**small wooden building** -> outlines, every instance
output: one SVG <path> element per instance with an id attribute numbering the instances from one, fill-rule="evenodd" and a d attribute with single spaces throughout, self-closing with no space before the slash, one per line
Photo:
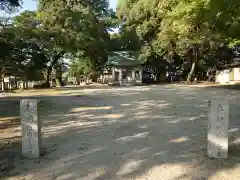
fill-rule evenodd
<path id="1" fill-rule="evenodd" d="M 237 67 L 230 67 L 222 70 L 218 70 L 216 73 L 216 82 L 222 84 L 232 84 L 239 83 L 240 81 L 240 65 Z"/>
<path id="2" fill-rule="evenodd" d="M 127 51 L 118 51 L 114 52 L 113 52 L 109 55 L 108 60 L 107 66 L 111 69 L 111 76 L 112 76 L 111 80 L 109 84 L 114 85 L 141 85 L 142 83 L 143 69 L 141 65 L 138 60 L 135 52 Z"/>
<path id="3" fill-rule="evenodd" d="M 233 49 L 233 53 L 234 55 L 232 64 L 226 67 L 219 70 L 217 70 L 216 75 L 216 82 L 222 84 L 232 84 L 239 83 L 240 81 L 240 48 L 237 47 Z"/>

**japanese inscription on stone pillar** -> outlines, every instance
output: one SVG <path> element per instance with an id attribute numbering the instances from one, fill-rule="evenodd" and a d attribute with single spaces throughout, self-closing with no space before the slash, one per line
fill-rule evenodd
<path id="1" fill-rule="evenodd" d="M 34 99 L 25 99 L 20 101 L 20 114 L 21 118 L 22 136 L 22 152 L 25 157 L 32 158 L 37 158 L 40 156 L 41 140 L 41 125 L 38 114 L 38 100 Z"/>
<path id="2" fill-rule="evenodd" d="M 228 156 L 228 134 L 229 114 L 229 107 L 228 100 L 221 100 L 219 101 L 210 101 L 209 104 L 209 112 L 208 133 L 208 156 L 212 158 L 227 158 Z"/>

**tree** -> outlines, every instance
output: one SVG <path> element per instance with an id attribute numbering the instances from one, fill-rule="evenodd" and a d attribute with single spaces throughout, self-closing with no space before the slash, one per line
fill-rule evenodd
<path id="1" fill-rule="evenodd" d="M 145 1 L 141 0 L 133 1 L 128 1 L 119 1 L 117 9 L 117 14 L 119 18 L 122 22 L 123 30 L 131 32 L 135 32 L 138 38 L 139 44 L 138 50 L 140 55 L 139 58 L 140 61 L 150 67 L 155 68 L 156 74 L 159 77 L 156 79 L 160 79 L 161 73 L 164 73 L 166 68 L 164 67 L 167 62 L 165 57 L 164 59 L 164 52 L 160 45 L 161 45 L 157 37 L 161 24 L 161 20 L 162 16 L 159 12 L 158 14 L 159 8 L 156 1 L 151 1 L 149 0 Z"/>
<path id="2" fill-rule="evenodd" d="M 49 1 L 45 1 L 43 0 L 39 2 L 39 10 L 40 10 L 38 14 L 41 21 L 41 28 L 49 33 L 49 36 L 43 41 L 47 42 L 50 37 L 51 40 L 49 44 L 48 53 L 47 53 L 51 60 L 48 70 L 47 83 L 49 80 L 50 74 L 52 70 L 52 67 L 56 64 L 58 60 L 64 57 L 68 52 L 75 56 L 80 52 L 84 54 L 83 57 L 89 57 L 96 68 L 106 59 L 107 53 L 106 49 L 107 47 L 106 43 L 109 37 L 107 31 L 107 24 L 105 20 L 108 16 L 108 5 L 107 1 L 103 0 L 87 1 L 62 1 L 64 0 L 56 1 L 55 0 Z"/>
<path id="3" fill-rule="evenodd" d="M 226 43 L 234 37 L 238 39 L 238 33 L 236 33 L 239 26 L 239 15 L 240 5 L 239 1 L 235 0 L 230 3 L 223 1 L 220 2 L 215 0 L 210 1 L 206 0 L 177 1 L 173 0 L 168 1 L 152 0 L 125 0 L 119 2 L 117 13 L 119 18 L 122 20 L 124 27 L 130 27 L 136 31 L 142 42 L 141 47 L 141 54 L 143 59 L 147 60 L 151 57 L 157 55 L 160 63 L 164 64 L 164 59 L 169 62 L 177 56 L 187 60 L 191 67 L 189 70 L 188 81 L 190 82 L 194 73 L 196 65 L 204 58 L 210 60 L 213 58 L 205 58 L 210 57 L 217 52 L 222 43 Z"/>
<path id="4" fill-rule="evenodd" d="M 20 1 L 18 0 L 1 0 L 0 3 L 0 9 L 2 10 L 9 11 L 10 9 L 10 11 L 14 8 L 16 8 L 20 6 Z"/>
<path id="5" fill-rule="evenodd" d="M 92 64 L 91 65 L 91 60 L 88 58 L 74 58 L 76 59 L 72 59 L 69 67 L 69 72 L 68 72 L 70 76 L 76 77 L 78 85 L 80 82 L 80 76 L 82 76 L 86 78 L 87 79 L 91 77 L 95 74 L 95 71 Z"/>
<path id="6" fill-rule="evenodd" d="M 45 47 L 38 41 L 40 32 L 36 27 L 38 26 L 37 22 L 34 18 L 35 12 L 27 11 L 15 17 L 11 20 L 11 24 L 6 24 L 8 25 L 2 27 L 0 34 L 2 46 L 6 47 L 5 48 L 5 54 L 1 54 L 1 61 L 0 72 L 3 80 L 5 76 L 16 76 L 26 80 L 39 80 L 41 77 L 45 69 L 48 62 L 48 59 L 45 53 Z"/>
<path id="7" fill-rule="evenodd" d="M 139 51 L 141 47 L 140 44 L 140 42 L 138 36 L 137 36 L 135 31 L 129 31 L 125 29 L 120 29 L 119 32 L 111 34 L 110 37 L 110 51 L 119 51 L 123 50 L 135 51 Z"/>
<path id="8" fill-rule="evenodd" d="M 13 54 L 12 55 L 16 61 L 19 61 L 26 70 L 26 71 L 22 71 L 22 76 L 29 74 L 26 72 L 28 71 L 30 72 L 28 73 L 33 75 L 32 72 L 38 70 L 42 70 L 46 68 L 46 64 L 48 63 L 48 59 L 45 53 L 46 51 L 45 46 L 39 41 L 39 37 L 44 35 L 38 27 L 39 23 L 36 18 L 36 13 L 31 11 L 25 11 L 18 16 L 14 17 L 12 26 L 5 28 L 5 31 L 3 31 L 3 36 L 8 38 L 10 42 L 11 40 L 14 44 Z M 7 32 L 11 34 L 11 36 L 7 36 Z"/>
<path id="9" fill-rule="evenodd" d="M 26 11 L 11 19 L 8 24 L 2 24 L 0 44 L 7 50 L 0 54 L 2 62 L 0 68 L 0 72 L 5 77 L 6 73 L 15 74 L 24 78 L 30 78 L 26 75 L 36 72 L 46 72 L 46 83 L 48 86 L 52 70 L 53 68 L 59 71 L 61 62 L 65 57 L 70 56 L 74 58 L 83 60 L 82 64 L 91 69 L 91 74 L 94 72 L 96 74 L 104 68 L 106 63 L 110 46 L 110 37 L 108 31 L 111 27 L 116 26 L 115 16 L 113 11 L 108 9 L 108 5 L 107 0 L 98 0 L 90 1 L 86 0 L 82 1 L 66 1 L 62 0 L 58 1 L 54 0 L 50 1 L 40 0 L 38 10 L 36 11 Z M 13 72 L 14 68 L 18 71 Z M 86 75 L 86 67 L 84 71 Z"/>

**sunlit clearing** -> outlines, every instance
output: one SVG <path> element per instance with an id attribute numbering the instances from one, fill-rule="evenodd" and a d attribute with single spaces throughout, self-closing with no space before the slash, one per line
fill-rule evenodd
<path id="1" fill-rule="evenodd" d="M 169 121 L 168 119 L 166 123 L 170 124 L 174 124 L 179 123 L 183 121 L 183 122 L 188 121 L 194 121 L 200 118 L 198 117 L 186 117 L 182 118 L 179 118 L 175 120 L 171 120 Z"/>
<path id="2" fill-rule="evenodd" d="M 190 139 L 187 137 L 179 137 L 181 138 L 174 139 L 169 142 L 173 143 L 182 143 L 187 141 Z"/>
<path id="3" fill-rule="evenodd" d="M 146 148 L 135 150 L 132 152 L 135 153 L 139 154 L 144 153 L 153 147 L 146 147 Z"/>
<path id="4" fill-rule="evenodd" d="M 178 123 L 182 121 L 182 119 L 176 119 L 178 120 L 172 120 L 165 123 L 171 124 L 174 124 Z"/>
<path id="5" fill-rule="evenodd" d="M 50 126 L 45 128 L 44 135 L 46 137 L 48 137 L 54 135 L 63 133 L 63 132 L 71 130 L 73 128 L 80 127 L 84 126 L 82 127 L 90 127 L 97 126 L 101 123 L 97 121 L 95 122 L 79 122 L 69 121 L 69 122 L 58 124 L 54 126 Z"/>
<path id="6" fill-rule="evenodd" d="M 103 118 L 101 119 L 108 118 L 106 119 L 110 118 L 115 119 L 124 117 L 124 114 L 105 114 L 107 115 L 98 116 L 94 117 L 94 119 Z"/>
<path id="7" fill-rule="evenodd" d="M 141 175 L 138 176 L 134 179 L 145 179 L 146 176 L 149 180 L 155 179 L 172 180 L 178 180 L 193 179 L 191 178 L 178 178 L 186 174 L 191 167 L 191 165 L 186 163 L 179 163 L 175 162 L 177 163 L 166 163 L 153 166 L 145 172 L 143 176 Z M 156 176 L 158 177 L 160 178 L 156 178 Z M 171 179 L 169 178 L 170 176 L 171 178 Z"/>
<path id="8" fill-rule="evenodd" d="M 188 118 L 189 121 L 193 121 L 198 119 L 200 117 L 192 117 Z"/>
<path id="9" fill-rule="evenodd" d="M 126 106 L 131 106 L 131 104 L 121 104 L 121 106 L 125 107 Z"/>
<path id="10" fill-rule="evenodd" d="M 64 180 L 71 179 L 75 176 L 73 175 L 77 173 L 67 173 L 69 174 L 64 174 L 58 177 Z"/>
<path id="11" fill-rule="evenodd" d="M 0 119 L 0 123 L 3 121 L 9 121 L 14 120 L 20 117 L 14 116 L 11 117 L 1 117 Z"/>
<path id="12" fill-rule="evenodd" d="M 89 171 L 88 175 L 83 178 L 82 177 L 81 179 L 86 180 L 96 180 L 100 179 L 99 180 L 103 179 L 106 180 L 102 177 L 106 176 L 107 172 L 107 166 L 103 165 L 92 169 L 89 169 Z M 79 169 L 79 172 L 81 172 L 81 169 Z M 77 178 L 79 179 L 80 180 L 80 179 L 81 178 Z"/>
<path id="13" fill-rule="evenodd" d="M 172 104 L 166 103 L 162 104 L 156 104 L 156 108 L 157 107 L 161 108 L 168 107 Z"/>
<path id="14" fill-rule="evenodd" d="M 145 160 L 130 160 L 127 162 L 123 165 L 122 165 L 117 173 L 117 175 L 126 175 L 131 173 L 137 170 L 140 166 Z"/>
<path id="15" fill-rule="evenodd" d="M 232 128 L 234 129 L 230 129 L 229 132 L 232 132 L 230 133 L 235 132 L 239 131 L 239 128 Z"/>
<path id="16" fill-rule="evenodd" d="M 89 154 L 98 153 L 104 150 L 106 148 L 104 147 L 98 147 L 100 148 L 96 148 L 83 153 L 80 155 L 83 156 Z"/>
<path id="17" fill-rule="evenodd" d="M 84 111 L 95 110 L 110 110 L 114 108 L 111 106 L 105 106 L 103 107 L 84 107 L 74 108 L 69 111 L 71 113 Z"/>
<path id="18" fill-rule="evenodd" d="M 138 128 L 143 129 L 148 128 L 148 126 L 144 125 L 138 125 Z"/>
<path id="19" fill-rule="evenodd" d="M 122 142 L 120 141 L 124 142 L 131 141 L 135 139 L 144 138 L 148 136 L 149 132 L 145 132 L 143 133 L 139 133 L 132 136 L 127 136 L 116 139 L 116 141 L 119 141 Z"/>
<path id="20" fill-rule="evenodd" d="M 134 117 L 136 118 L 136 120 L 142 119 L 151 120 L 158 120 L 156 121 L 161 120 L 166 118 L 167 119 L 172 118 L 172 116 L 166 116 L 158 115 L 154 116 L 150 115 L 138 115 Z"/>
<path id="21" fill-rule="evenodd" d="M 152 155 L 153 156 L 158 156 L 165 155 L 167 153 L 165 151 L 162 151 L 158 152 Z"/>
<path id="22" fill-rule="evenodd" d="M 138 111 L 140 112 L 136 112 L 135 115 L 138 116 L 144 115 L 148 113 L 149 112 L 144 111 L 146 112 L 142 111 Z"/>

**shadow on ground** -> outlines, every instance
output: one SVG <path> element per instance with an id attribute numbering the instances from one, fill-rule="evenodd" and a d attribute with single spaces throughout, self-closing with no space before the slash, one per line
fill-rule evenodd
<path id="1" fill-rule="evenodd" d="M 208 99 L 217 99 L 222 97 L 226 91 L 179 88 L 152 86 L 150 87 L 128 88 L 120 90 L 112 89 L 87 93 L 79 96 L 69 94 L 65 96 L 44 96 L 34 97 L 41 100 L 40 110 L 44 128 L 43 144 L 44 154 L 39 160 L 29 160 L 22 158 L 19 137 L 11 137 L 16 140 L 2 147 L 0 158 L 5 160 L 8 165 L 1 174 L 8 178 L 19 178 L 24 177 L 31 179 L 62 179 L 66 180 L 77 179 L 93 179 L 97 180 L 114 179 L 167 179 L 171 180 L 186 179 L 217 179 L 237 167 L 240 160 L 239 145 L 239 123 L 237 118 L 240 114 L 239 109 L 240 105 L 237 100 L 237 93 L 231 95 L 232 100 L 236 99 L 231 104 L 230 141 L 229 160 L 213 160 L 206 157 L 207 103 Z M 19 124 L 19 100 L 23 97 L 1 98 L 0 110 L 1 108 L 0 118 L 14 118 L 12 128 L 17 131 L 16 136 L 21 129 L 15 124 Z M 0 139 L 1 143 L 10 141 L 9 139 Z M 8 112 L 10 106 L 14 111 Z"/>
<path id="2" fill-rule="evenodd" d="M 240 84 L 228 84 L 230 85 L 224 84 L 226 85 L 221 85 L 215 86 L 205 87 L 209 89 L 209 88 L 212 89 L 210 88 L 220 89 L 224 89 L 229 90 L 227 89 L 232 90 L 240 90 Z"/>

